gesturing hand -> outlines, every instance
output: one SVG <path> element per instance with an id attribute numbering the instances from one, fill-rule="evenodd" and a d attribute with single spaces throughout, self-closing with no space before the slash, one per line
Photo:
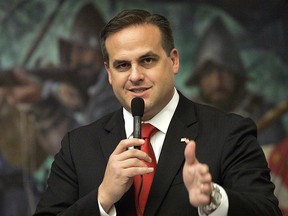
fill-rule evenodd
<path id="1" fill-rule="evenodd" d="M 209 167 L 205 164 L 199 163 L 195 155 L 195 147 L 196 145 L 194 141 L 190 141 L 186 143 L 185 154 L 185 162 L 183 170 L 183 175 L 184 183 L 188 191 L 189 195 L 189 200 L 191 204 L 192 205 L 196 207 L 206 205 L 210 203 L 210 197 L 212 190 L 212 179 L 211 175 L 209 171 Z"/>
<path id="2" fill-rule="evenodd" d="M 142 160 L 149 162 L 153 160 L 144 152 L 136 149 L 132 149 L 126 150 L 130 147 L 135 146 L 139 146 L 144 144 L 144 140 L 138 139 L 132 138 L 134 139 L 125 139 L 120 142 L 114 151 L 110 156 L 106 169 L 105 173 L 104 178 L 99 188 L 98 193 L 98 200 L 105 211 L 108 212 L 112 205 L 118 201 L 129 189 L 133 183 L 133 177 L 137 175 L 141 175 L 146 174 L 153 172 L 153 168 L 147 166 Z"/>

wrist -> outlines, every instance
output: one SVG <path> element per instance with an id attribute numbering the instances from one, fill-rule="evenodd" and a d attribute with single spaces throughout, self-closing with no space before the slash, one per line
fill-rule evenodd
<path id="1" fill-rule="evenodd" d="M 110 200 L 106 193 L 102 190 L 101 185 L 100 184 L 98 191 L 98 201 L 100 204 L 103 210 L 107 213 L 109 212 L 114 203 L 112 203 L 108 200 Z"/>

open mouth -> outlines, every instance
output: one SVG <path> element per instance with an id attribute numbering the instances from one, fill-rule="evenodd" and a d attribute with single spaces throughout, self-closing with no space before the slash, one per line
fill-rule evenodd
<path id="1" fill-rule="evenodd" d="M 142 87 L 141 88 L 139 87 L 137 88 L 130 88 L 130 92 L 135 96 L 140 97 L 144 97 L 147 93 L 147 91 L 151 88 L 144 87 L 146 88 Z"/>
<path id="2" fill-rule="evenodd" d="M 135 89 L 131 91 L 135 93 L 140 93 L 145 91 L 147 89 Z"/>
<path id="3" fill-rule="evenodd" d="M 149 89 L 147 88 L 134 88 L 129 90 L 132 92 L 137 93 L 141 93 Z"/>

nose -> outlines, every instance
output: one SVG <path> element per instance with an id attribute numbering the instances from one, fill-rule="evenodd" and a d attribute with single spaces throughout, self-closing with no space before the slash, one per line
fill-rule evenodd
<path id="1" fill-rule="evenodd" d="M 132 65 L 131 70 L 131 72 L 129 76 L 129 80 L 132 82 L 138 82 L 143 80 L 144 79 L 144 75 L 143 72 L 140 67 L 136 65 Z"/>
<path id="2" fill-rule="evenodd" d="M 223 81 L 223 75 L 222 71 L 218 70 L 214 70 L 212 74 L 211 73 L 211 77 L 214 83 L 221 84 Z"/>

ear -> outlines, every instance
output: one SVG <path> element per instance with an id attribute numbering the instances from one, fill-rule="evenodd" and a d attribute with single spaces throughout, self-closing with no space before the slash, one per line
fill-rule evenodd
<path id="1" fill-rule="evenodd" d="M 175 47 L 170 53 L 171 62 L 173 69 L 175 75 L 178 74 L 179 66 L 179 54 L 177 49 Z"/>
<path id="2" fill-rule="evenodd" d="M 107 62 L 104 62 L 105 69 L 108 74 L 108 80 L 111 86 L 111 73 L 109 65 Z"/>

